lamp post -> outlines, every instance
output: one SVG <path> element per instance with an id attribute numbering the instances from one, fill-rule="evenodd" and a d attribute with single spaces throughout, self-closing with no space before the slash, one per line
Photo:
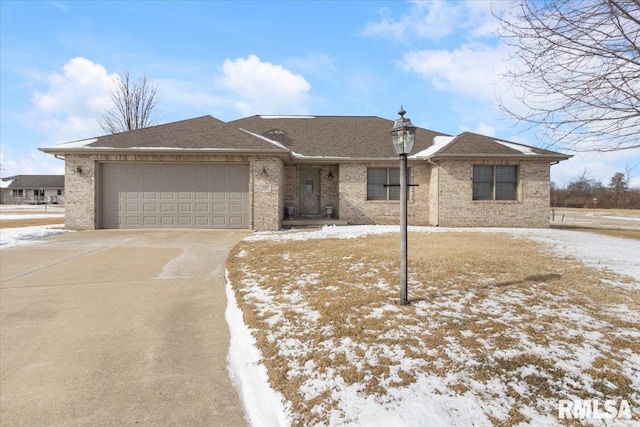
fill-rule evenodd
<path id="1" fill-rule="evenodd" d="M 402 306 L 408 304 L 407 276 L 407 192 L 408 187 L 407 176 L 407 156 L 412 150 L 415 140 L 416 127 L 412 125 L 410 119 L 404 118 L 405 110 L 401 107 L 399 112 L 400 118 L 395 121 L 391 132 L 393 148 L 400 157 L 400 232 L 401 236 L 400 255 L 400 302 Z"/>

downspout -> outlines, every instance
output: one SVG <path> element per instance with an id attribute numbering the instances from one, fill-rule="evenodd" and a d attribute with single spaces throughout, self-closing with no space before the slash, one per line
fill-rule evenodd
<path id="1" fill-rule="evenodd" d="M 64 155 L 54 154 L 54 156 L 56 159 L 63 160 L 64 162 L 65 158 Z"/>
<path id="2" fill-rule="evenodd" d="M 434 225 L 439 227 L 440 223 L 440 208 L 439 197 L 440 191 L 439 179 L 440 171 L 438 168 L 437 173 L 436 193 L 437 219 L 437 224 Z M 436 163 L 432 162 L 431 158 L 427 158 L 427 162 L 435 167 L 439 167 L 440 166 Z"/>

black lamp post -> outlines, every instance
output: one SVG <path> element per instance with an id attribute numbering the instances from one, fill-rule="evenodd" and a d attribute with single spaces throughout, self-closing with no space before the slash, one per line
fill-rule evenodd
<path id="1" fill-rule="evenodd" d="M 400 157 L 400 223 L 401 243 L 400 250 L 401 254 L 400 263 L 400 302 L 402 306 L 408 304 L 407 275 L 407 191 L 408 187 L 407 176 L 407 156 L 412 150 L 415 140 L 416 127 L 412 125 L 410 119 L 404 117 L 405 112 L 402 106 L 399 112 L 400 118 L 395 121 L 391 132 L 393 148 Z"/>

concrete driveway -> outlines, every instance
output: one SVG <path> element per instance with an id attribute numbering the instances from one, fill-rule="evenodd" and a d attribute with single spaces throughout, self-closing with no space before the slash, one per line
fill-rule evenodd
<path id="1" fill-rule="evenodd" d="M 32 245 L 5 249 L 0 254 L 0 425 L 59 426 L 65 425 L 246 426 L 238 398 L 226 372 L 229 332 L 224 317 L 226 302 L 224 283 L 224 265 L 228 250 L 249 233 L 244 231 L 187 230 L 124 231 L 120 230 L 100 230 L 59 235 L 43 239 Z"/>

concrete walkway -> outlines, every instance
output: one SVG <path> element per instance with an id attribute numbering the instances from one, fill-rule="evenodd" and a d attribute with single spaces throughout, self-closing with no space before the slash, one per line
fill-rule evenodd
<path id="1" fill-rule="evenodd" d="M 249 233 L 244 231 L 182 230 L 126 231 L 116 229 L 64 234 L 43 239 L 32 245 L 0 250 L 0 425 L 59 426 L 97 425 L 198 426 L 246 426 L 238 398 L 226 372 L 229 333 L 224 317 L 226 302 L 224 283 L 224 264 L 229 249 Z"/>

